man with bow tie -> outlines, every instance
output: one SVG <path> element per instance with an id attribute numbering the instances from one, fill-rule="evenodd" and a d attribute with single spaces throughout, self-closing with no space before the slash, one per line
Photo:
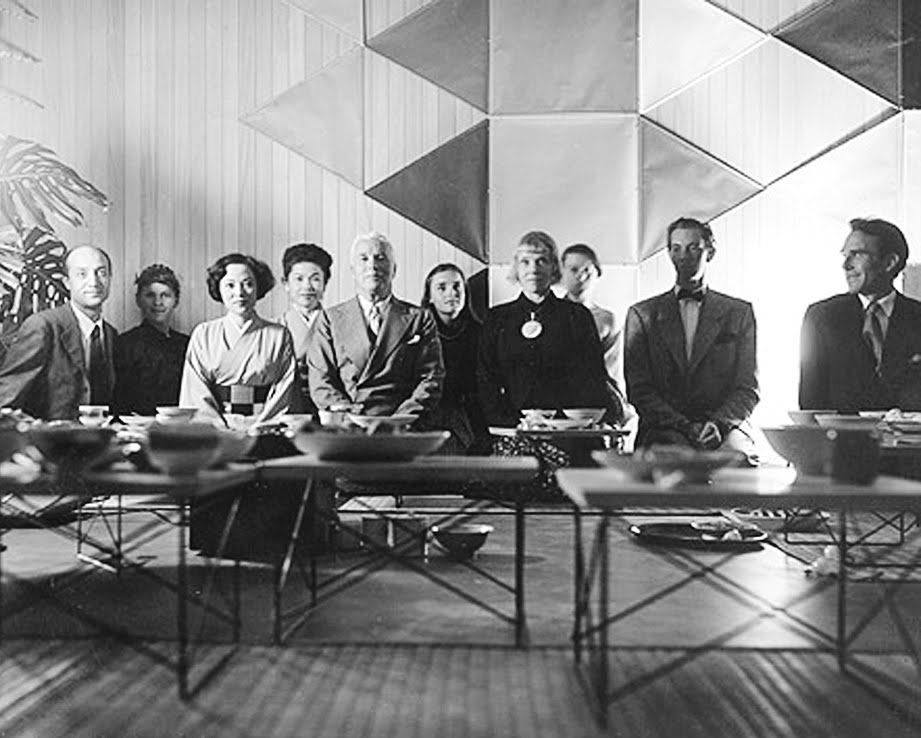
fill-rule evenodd
<path id="1" fill-rule="evenodd" d="M 397 269 L 393 249 L 385 236 L 377 232 L 356 237 L 350 252 L 350 265 L 357 296 L 335 306 L 317 318 L 315 339 L 307 355 L 311 398 L 320 410 L 345 406 L 359 413 L 374 415 L 408 414 L 423 419 L 434 407 L 440 397 L 444 371 L 436 325 L 430 312 L 392 296 L 392 282 Z"/>
<path id="2" fill-rule="evenodd" d="M 708 225 L 692 218 L 682 217 L 670 224 L 667 230 L 667 248 L 676 272 L 676 286 L 671 290 L 633 305 L 628 312 L 625 325 L 625 374 L 628 397 L 640 416 L 636 445 L 677 444 L 703 449 L 726 447 L 752 451 L 748 420 L 759 399 L 756 364 L 756 326 L 751 304 L 710 289 L 706 283 L 706 270 L 715 253 L 713 234 Z"/>
<path id="3" fill-rule="evenodd" d="M 810 305 L 805 313 L 801 334 L 799 404 L 802 409 L 825 409 L 849 412 L 864 410 L 884 410 L 896 407 L 906 410 L 921 410 L 921 303 L 895 291 L 893 284 L 907 262 L 908 246 L 904 234 L 896 225 L 880 219 L 855 219 L 850 221 L 851 230 L 841 251 L 848 291 Z"/>

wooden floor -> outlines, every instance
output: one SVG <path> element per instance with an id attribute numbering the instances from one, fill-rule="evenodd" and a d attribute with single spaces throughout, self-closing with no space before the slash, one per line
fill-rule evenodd
<path id="1" fill-rule="evenodd" d="M 0 736 L 78 737 L 155 736 L 392 736 L 401 738 L 439 736 L 676 736 L 796 738 L 807 736 L 918 736 L 921 727 L 853 681 L 840 675 L 831 656 L 790 652 L 731 651 L 705 654 L 617 701 L 611 708 L 609 730 L 599 729 L 566 649 L 542 648 L 524 652 L 474 647 L 327 646 L 278 649 L 248 646 L 234 656 L 227 669 L 190 704 L 180 703 L 170 674 L 133 651 L 101 641 L 68 641 L 42 643 L 15 641 L 0 647 Z M 654 669 L 687 653 L 671 650 L 615 651 L 617 680 Z M 876 662 L 896 678 L 906 665 L 893 656 Z"/>
<path id="2" fill-rule="evenodd" d="M 0 654 L 0 736 L 85 736 L 95 738 L 131 736 L 710 736 L 921 736 L 921 689 L 910 659 L 900 654 L 891 620 L 868 628 L 856 644 L 860 661 L 876 670 L 872 678 L 841 675 L 832 654 L 802 650 L 809 642 L 793 619 L 804 618 L 834 633 L 834 584 L 823 589 L 804 576 L 802 564 L 773 548 L 729 558 L 722 554 L 700 554 L 709 572 L 678 586 L 687 572 L 654 550 L 637 545 L 620 525 L 612 541 L 613 597 L 626 614 L 613 627 L 613 688 L 640 680 L 611 706 L 609 729 L 602 731 L 567 644 L 572 621 L 571 526 L 566 516 L 533 519 L 528 526 L 527 605 L 532 647 L 526 651 L 513 650 L 509 626 L 402 570 L 389 566 L 325 604 L 284 649 L 269 646 L 270 570 L 256 567 L 244 571 L 243 643 L 225 667 L 189 704 L 179 701 L 173 673 L 130 648 L 97 636 L 83 623 L 41 602 L 6 619 Z M 107 615 L 171 644 L 174 602 L 142 577 L 94 572 L 65 590 L 77 609 Z M 4 537 L 4 608 L 18 605 L 22 577 L 61 585 L 60 573 L 74 568 L 73 544 L 40 531 L 17 531 Z M 510 521 L 493 519 L 496 527 L 478 563 L 506 577 L 512 570 Z M 173 577 L 174 540 L 168 534 L 142 549 L 155 572 Z M 876 583 L 853 585 L 848 589 L 848 607 L 857 621 L 884 589 Z M 898 595 L 910 628 L 921 633 L 921 587 L 909 585 Z M 480 576 L 434 556 L 426 566 L 461 583 L 483 585 Z M 752 588 L 746 595 L 709 580 L 721 572 Z M 228 652 L 226 646 L 208 645 L 200 648 L 207 665 Z M 508 605 L 508 594 L 496 594 L 495 606 Z M 718 642 L 727 649 L 712 652 L 704 646 Z M 396 645 L 396 641 L 419 641 L 427 645 Z"/>

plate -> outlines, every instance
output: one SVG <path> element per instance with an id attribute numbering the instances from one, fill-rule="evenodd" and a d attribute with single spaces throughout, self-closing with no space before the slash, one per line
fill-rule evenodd
<path id="1" fill-rule="evenodd" d="M 362 428 L 372 428 L 377 427 L 397 429 L 403 428 L 412 424 L 417 418 L 416 416 L 407 414 L 384 416 L 365 415 L 348 413 L 347 417 L 353 423 Z"/>
<path id="2" fill-rule="evenodd" d="M 917 434 L 921 433 L 921 422 L 915 421 L 888 421 L 887 424 L 891 429 L 907 434 Z"/>
<path id="3" fill-rule="evenodd" d="M 541 419 L 534 421 L 526 421 L 522 428 L 529 430 L 568 430 L 581 429 L 589 427 L 593 424 L 593 420 L 567 418 L 555 419 Z"/>
<path id="4" fill-rule="evenodd" d="M 816 420 L 821 427 L 843 430 L 865 430 L 870 431 L 875 430 L 879 425 L 882 419 L 875 417 L 866 417 L 858 415 L 828 414 L 816 414 Z"/>
<path id="5" fill-rule="evenodd" d="M 705 451 L 697 451 L 684 447 L 660 446 L 638 451 L 631 455 L 622 454 L 615 450 L 592 451 L 592 458 L 600 465 L 617 469 L 636 479 L 650 481 L 678 472 L 684 475 L 683 481 L 694 483 L 706 483 L 715 471 L 730 464 L 739 462 L 743 457 L 739 452 L 727 450 Z"/>
<path id="6" fill-rule="evenodd" d="M 639 541 L 667 545 L 679 545 L 706 548 L 749 548 L 756 547 L 768 537 L 764 531 L 756 527 L 740 526 L 724 519 L 718 521 L 660 522 L 630 525 L 629 530 Z"/>
<path id="7" fill-rule="evenodd" d="M 405 461 L 435 452 L 451 435 L 446 431 L 411 433 L 379 434 L 351 433 L 320 431 L 300 431 L 294 435 L 293 442 L 301 452 L 325 460 L 354 461 Z"/>

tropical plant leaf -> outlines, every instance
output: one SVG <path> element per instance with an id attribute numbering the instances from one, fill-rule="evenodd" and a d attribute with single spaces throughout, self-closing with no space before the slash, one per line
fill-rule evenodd
<path id="1" fill-rule="evenodd" d="M 5 13 L 9 13 L 15 17 L 20 18 L 25 18 L 30 22 L 34 22 L 39 18 L 31 9 L 20 0 L 0 0 L 0 12 Z"/>
<path id="2" fill-rule="evenodd" d="M 30 228 L 37 227 L 45 233 L 53 233 L 52 216 L 79 227 L 84 221 L 82 213 L 72 202 L 73 197 L 87 199 L 104 208 L 108 205 L 107 197 L 72 168 L 60 161 L 54 151 L 37 143 L 12 136 L 0 137 L 0 224 L 7 221 L 22 235 Z"/>
<path id="3" fill-rule="evenodd" d="M 65 282 L 64 258 L 67 247 L 48 233 L 34 227 L 22 242 L 22 260 L 14 285 L 10 285 L 5 277 L 15 271 L 11 269 L 0 270 L 5 291 L 0 300 L 0 318 L 4 334 L 16 329 L 30 314 L 64 303 L 69 295 Z"/>

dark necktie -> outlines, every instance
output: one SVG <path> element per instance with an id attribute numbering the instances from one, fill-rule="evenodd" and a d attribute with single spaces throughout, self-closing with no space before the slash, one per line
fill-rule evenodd
<path id="1" fill-rule="evenodd" d="M 108 364 L 103 345 L 100 327 L 96 324 L 91 332 L 90 341 L 89 381 L 90 389 L 90 404 L 98 404 L 102 405 L 109 404 L 110 396 Z"/>
<path id="2" fill-rule="evenodd" d="M 705 291 L 701 288 L 695 290 L 691 290 L 686 288 L 680 288 L 677 294 L 677 298 L 679 301 L 685 299 L 694 300 L 698 302 L 703 302 Z"/>
<path id="3" fill-rule="evenodd" d="M 878 375 L 881 368 L 884 338 L 880 315 L 881 307 L 876 301 L 872 301 L 867 305 L 862 333 L 865 340 L 873 352 L 875 360 L 875 369 Z"/>

